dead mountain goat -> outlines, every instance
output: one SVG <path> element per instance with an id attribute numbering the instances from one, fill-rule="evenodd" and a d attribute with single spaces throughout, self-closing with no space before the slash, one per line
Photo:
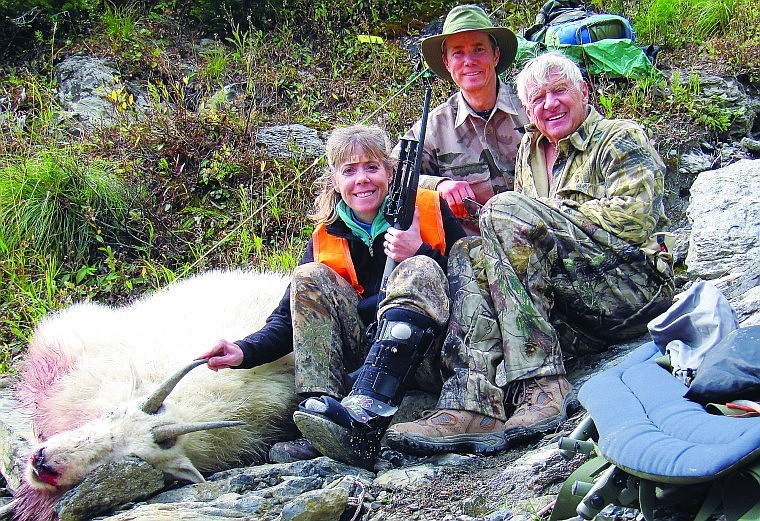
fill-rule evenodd
<path id="1" fill-rule="evenodd" d="M 30 416 L 40 444 L 31 451 L 25 478 L 14 500 L 17 520 L 54 520 L 53 506 L 64 492 L 78 483 L 99 464 L 135 455 L 171 476 L 195 482 L 204 480 L 200 475 L 260 460 L 270 443 L 293 436 L 292 413 L 298 401 L 294 391 L 292 356 L 251 370 L 232 369 L 214 372 L 202 367 L 192 370 L 192 359 L 207 350 L 218 338 L 238 339 L 260 328 L 283 294 L 289 280 L 279 274 L 236 271 L 212 271 L 185 280 L 119 309 L 90 303 L 76 304 L 43 319 L 34 332 L 22 368 L 22 380 L 17 395 Z"/>

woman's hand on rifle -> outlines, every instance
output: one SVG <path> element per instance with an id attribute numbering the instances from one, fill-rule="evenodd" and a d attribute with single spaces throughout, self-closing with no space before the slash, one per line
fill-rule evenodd
<path id="1" fill-rule="evenodd" d="M 423 243 L 420 232 L 419 217 L 419 209 L 415 206 L 414 216 L 410 227 L 406 230 L 400 230 L 393 228 L 389 228 L 385 235 L 384 250 L 387 256 L 391 258 L 397 263 L 415 255 Z"/>

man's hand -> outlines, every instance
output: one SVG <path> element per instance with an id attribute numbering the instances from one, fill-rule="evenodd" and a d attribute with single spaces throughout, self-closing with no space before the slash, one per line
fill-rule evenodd
<path id="1" fill-rule="evenodd" d="M 436 190 L 444 199 L 448 204 L 455 216 L 459 218 L 467 217 L 468 213 L 462 204 L 462 200 L 467 197 L 475 199 L 474 192 L 467 181 L 446 180 L 442 181 L 436 186 Z"/>
<path id="2" fill-rule="evenodd" d="M 226 368 L 239 366 L 243 361 L 244 355 L 241 348 L 236 344 L 221 338 L 208 352 L 196 357 L 196 360 L 208 359 L 207 365 L 209 369 L 215 371 Z"/>
<path id="3" fill-rule="evenodd" d="M 409 228 L 404 231 L 393 228 L 389 228 L 385 235 L 384 250 L 387 256 L 399 263 L 408 258 L 414 256 L 423 243 L 420 232 L 419 217 L 419 208 L 415 207 L 413 219 Z"/>

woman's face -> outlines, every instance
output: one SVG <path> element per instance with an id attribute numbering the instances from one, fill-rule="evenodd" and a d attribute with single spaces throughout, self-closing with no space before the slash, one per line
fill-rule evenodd
<path id="1" fill-rule="evenodd" d="M 333 174 L 333 182 L 335 189 L 340 193 L 342 200 L 353 210 L 355 217 L 365 223 L 371 223 L 377 215 L 382 204 L 388 192 L 392 172 L 388 171 L 382 161 L 368 156 L 362 152 L 352 157 L 349 161 L 335 166 Z"/>

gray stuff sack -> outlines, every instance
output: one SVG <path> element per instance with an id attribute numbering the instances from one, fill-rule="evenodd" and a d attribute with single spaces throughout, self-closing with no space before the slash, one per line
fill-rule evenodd
<path id="1" fill-rule="evenodd" d="M 649 322 L 648 328 L 654 342 L 662 353 L 669 355 L 673 375 L 689 386 L 697 374 L 706 354 L 730 333 L 738 328 L 738 320 L 726 297 L 713 285 L 704 281 L 698 281 L 687 290 L 678 296 L 676 302 L 665 312 Z"/>

